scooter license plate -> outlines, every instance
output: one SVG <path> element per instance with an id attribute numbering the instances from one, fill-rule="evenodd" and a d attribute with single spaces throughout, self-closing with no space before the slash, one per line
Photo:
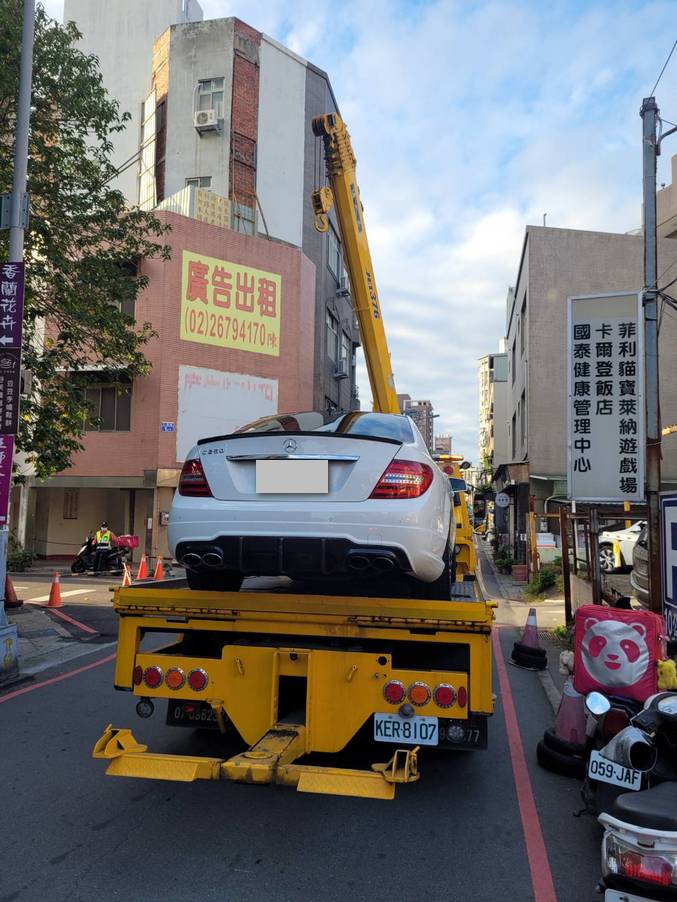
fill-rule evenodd
<path id="1" fill-rule="evenodd" d="M 649 897 L 639 896 L 625 892 L 621 892 L 611 889 L 606 889 L 604 897 L 604 902 L 653 902 Z"/>
<path id="2" fill-rule="evenodd" d="M 591 779 L 619 786 L 629 790 L 641 790 L 642 775 L 640 771 L 629 768 L 605 758 L 598 751 L 593 751 L 590 755 L 587 774 Z"/>
<path id="3" fill-rule="evenodd" d="M 416 715 L 408 718 L 395 714 L 383 714 L 375 713 L 374 718 L 374 741 L 419 745 L 438 745 L 439 740 L 438 717 L 422 716 Z"/>

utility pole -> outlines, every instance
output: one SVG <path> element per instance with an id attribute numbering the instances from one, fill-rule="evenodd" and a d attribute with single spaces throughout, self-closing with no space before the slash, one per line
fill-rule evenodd
<path id="1" fill-rule="evenodd" d="M 645 344 L 646 445 L 646 487 L 649 565 L 649 598 L 651 610 L 662 614 L 662 596 L 660 556 L 661 550 L 659 497 L 661 482 L 661 436 L 659 394 L 657 250 L 656 185 L 657 131 L 658 110 L 655 97 L 644 98 L 640 112 L 643 125 L 643 193 L 644 287 L 643 297 Z"/>
<path id="2" fill-rule="evenodd" d="M 27 205 L 26 198 L 33 54 L 35 9 L 35 0 L 24 0 L 19 85 L 16 110 L 14 165 L 12 191 L 10 205 L 8 264 L 24 264 L 24 232 L 27 216 Z M 4 658 L 0 659 L 0 683 L 6 677 L 11 677 L 18 668 L 16 629 L 8 624 L 5 609 L 5 587 L 7 562 L 8 528 L 6 524 L 0 530 L 0 593 L 2 597 L 0 604 L 0 634 L 2 634 Z M 20 372 L 20 329 L 19 332 L 16 369 Z M 9 437 L 9 449 L 13 451 L 14 437 Z M 11 479 L 11 460 L 8 461 L 9 473 Z M 23 272 L 21 278 L 21 290 L 23 294 Z M 20 304 L 21 312 L 23 308 L 23 295 Z M 8 266 L 3 271 L 17 268 Z M 18 392 L 14 403 L 18 404 Z M 13 272 L 8 278 L 16 277 Z M 17 371 L 17 384 L 20 375 Z"/>

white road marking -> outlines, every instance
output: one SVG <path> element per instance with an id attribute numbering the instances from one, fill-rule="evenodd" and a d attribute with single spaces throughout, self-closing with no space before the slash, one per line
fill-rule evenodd
<path id="1" fill-rule="evenodd" d="M 87 594 L 95 590 L 92 589 L 76 589 L 72 590 L 61 591 L 61 598 Z M 31 602 L 44 602 L 49 600 L 49 593 L 38 597 L 26 599 Z"/>

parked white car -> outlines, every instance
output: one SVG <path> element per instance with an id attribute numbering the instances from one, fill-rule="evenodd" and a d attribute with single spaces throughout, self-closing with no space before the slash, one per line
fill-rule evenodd
<path id="1" fill-rule="evenodd" d="M 425 597 L 449 599 L 454 566 L 455 523 L 451 513 L 451 493 L 448 480 L 433 461 L 418 430 L 409 417 L 367 412 L 325 415 L 316 411 L 263 418 L 227 435 L 203 439 L 188 453 L 169 517 L 169 545 L 177 560 L 186 567 L 189 586 L 193 589 L 237 590 L 246 575 L 286 575 L 296 578 L 324 578 L 330 580 L 398 573 L 415 579 L 414 589 Z"/>
<path id="2" fill-rule="evenodd" d="M 629 529 L 621 528 L 602 531 L 599 535 L 599 550 L 601 570 L 606 573 L 612 573 L 625 567 L 631 567 L 633 559 L 633 550 L 642 529 L 645 524 L 643 520 L 633 523 Z"/>

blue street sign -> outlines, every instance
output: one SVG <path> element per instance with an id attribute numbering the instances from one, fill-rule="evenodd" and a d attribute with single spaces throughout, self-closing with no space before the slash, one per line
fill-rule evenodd
<path id="1" fill-rule="evenodd" d="M 661 557 L 663 592 L 663 610 L 668 638 L 677 639 L 677 492 L 661 493 L 660 500 L 661 528 Z"/>
<path id="2" fill-rule="evenodd" d="M 160 428 L 161 432 L 166 433 L 171 433 L 175 432 L 175 422 L 170 422 L 162 421 L 160 424 Z"/>

